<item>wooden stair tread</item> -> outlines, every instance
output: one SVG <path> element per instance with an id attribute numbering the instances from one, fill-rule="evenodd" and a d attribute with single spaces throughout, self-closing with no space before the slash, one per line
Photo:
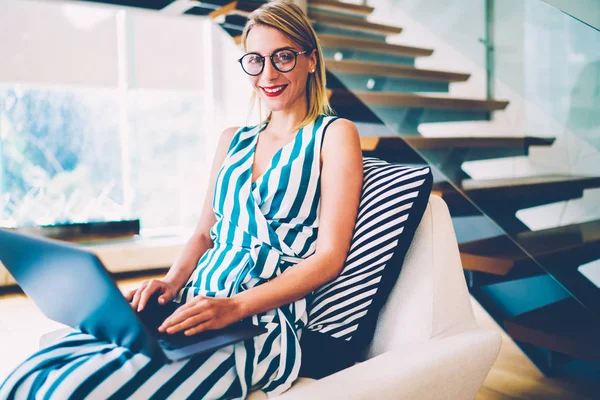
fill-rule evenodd
<path id="1" fill-rule="evenodd" d="M 351 91 L 339 89 L 332 89 L 328 91 L 330 96 L 330 102 L 334 107 L 337 105 L 362 106 L 364 102 L 365 105 L 372 106 L 403 107 L 426 108 L 450 109 L 465 110 L 482 110 L 491 111 L 504 109 L 508 105 L 508 101 L 488 100 L 464 99 L 445 97 L 441 97 L 429 96 L 421 94 L 386 92 L 364 91 Z"/>
<path id="2" fill-rule="evenodd" d="M 232 1 L 230 0 L 193 0 L 189 3 L 198 7 L 202 7 L 216 9 L 220 7 L 224 6 L 230 3 Z M 258 1 L 262 1 L 260 0 L 255 0 Z"/>
<path id="3" fill-rule="evenodd" d="M 390 44 L 380 40 L 356 38 L 338 35 L 326 34 L 320 34 L 318 35 L 320 43 L 324 47 L 336 47 L 359 50 L 365 50 L 380 53 L 384 53 L 414 57 L 428 56 L 433 53 L 433 49 L 422 48 L 402 45 Z"/>
<path id="4" fill-rule="evenodd" d="M 574 299 L 566 299 L 516 316 L 504 322 L 505 329 L 513 339 L 532 344 L 557 352 L 588 361 L 600 361 L 600 325 L 596 317 L 590 313 Z"/>
<path id="5" fill-rule="evenodd" d="M 209 17 L 213 19 L 230 15 L 236 15 L 246 17 L 253 11 L 264 3 L 257 1 L 252 1 L 242 0 L 240 1 L 234 1 L 223 6 L 209 13 Z"/>
<path id="6" fill-rule="evenodd" d="M 510 220 L 518 210 L 582 197 L 586 189 L 600 187 L 600 177 L 586 176 L 554 175 L 528 177 L 478 180 L 460 180 L 455 189 L 448 181 L 434 183 L 432 193 L 441 197 L 447 202 L 452 216 L 467 216 L 480 215 L 482 211 L 496 221 Z M 516 225 L 501 226 L 512 232 L 525 230 Z M 472 206 L 474 201 L 477 207 Z"/>
<path id="7" fill-rule="evenodd" d="M 398 27 L 375 23 L 361 19 L 352 17 L 337 15 L 335 15 L 308 9 L 308 17 L 315 23 L 339 27 L 354 30 L 358 30 L 383 35 L 392 35 L 401 33 L 402 29 Z"/>
<path id="8" fill-rule="evenodd" d="M 318 34 L 320 44 L 324 47 L 334 47 L 355 50 L 363 50 L 376 53 L 383 53 L 409 57 L 423 57 L 433 55 L 433 49 L 414 47 L 387 43 L 380 40 L 356 38 L 338 35 L 324 34 Z M 241 45 L 241 35 L 234 36 L 234 41 L 237 45 Z"/>
<path id="9" fill-rule="evenodd" d="M 463 180 L 460 185 L 461 189 L 466 192 L 476 192 L 506 190 L 521 190 L 524 188 L 529 191 L 532 187 L 547 186 L 576 185 L 582 189 L 600 187 L 600 177 L 590 176 L 562 175 L 557 174 L 555 175 L 545 175 L 525 177 L 473 180 Z M 449 182 L 439 182 L 434 185 L 434 190 L 442 194 L 455 192 L 455 190 Z"/>
<path id="10" fill-rule="evenodd" d="M 308 8 L 324 10 L 335 11 L 354 14 L 362 16 L 366 16 L 370 14 L 374 11 L 374 8 L 366 5 L 362 5 L 356 4 L 346 3 L 334 0 L 309 0 L 307 3 Z"/>
<path id="11" fill-rule="evenodd" d="M 518 262 L 529 260 L 529 255 L 548 267 L 546 260 L 552 259 L 554 263 L 564 263 L 558 257 L 567 257 L 574 252 L 581 253 L 584 249 L 595 250 L 588 258 L 596 258 L 600 256 L 600 220 L 597 220 L 536 231 L 518 233 L 514 237 L 514 241 L 506 235 L 462 243 L 459 247 L 464 269 L 486 272 L 496 275 L 506 275 Z M 564 264 L 568 264 L 565 260 Z"/>
<path id="12" fill-rule="evenodd" d="M 375 151 L 378 147 L 393 151 L 394 147 L 405 148 L 402 142 L 409 143 L 413 148 L 425 150 L 460 148 L 526 148 L 530 146 L 549 146 L 553 144 L 555 138 L 527 137 L 434 137 L 412 136 L 396 137 L 361 137 L 361 145 L 363 150 L 370 151 Z"/>
<path id="13" fill-rule="evenodd" d="M 406 65 L 394 65 L 387 63 L 370 62 L 354 60 L 346 60 L 338 61 L 328 58 L 325 62 L 327 68 L 332 72 L 356 74 L 363 74 L 377 76 L 383 76 L 402 77 L 421 80 L 425 80 L 449 82 L 461 82 L 469 79 L 470 74 L 434 70 L 420 69 Z"/>
<path id="14" fill-rule="evenodd" d="M 577 247 L 597 244 L 600 251 L 600 220 L 587 222 L 528 232 L 519 233 L 515 237 L 515 241 L 534 257 L 551 254 Z M 514 246 L 514 242 L 506 236 L 499 236 L 480 240 L 467 242 L 460 245 L 461 252 L 517 261 L 529 258 L 518 248 Z"/>

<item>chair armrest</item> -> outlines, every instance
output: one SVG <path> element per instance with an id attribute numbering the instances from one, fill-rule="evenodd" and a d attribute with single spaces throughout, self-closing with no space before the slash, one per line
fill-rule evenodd
<path id="1" fill-rule="evenodd" d="M 391 399 L 417 399 L 422 400 L 446 398 L 456 400 L 474 398 L 500 351 L 501 339 L 497 332 L 476 329 L 456 335 L 431 341 L 415 346 L 395 349 L 322 379 L 289 390 L 275 399 L 280 400 L 331 399 L 349 400 L 376 399 L 380 400 Z"/>

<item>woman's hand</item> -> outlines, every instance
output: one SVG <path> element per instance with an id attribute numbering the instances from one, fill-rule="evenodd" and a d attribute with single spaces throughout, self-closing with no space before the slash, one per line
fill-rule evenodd
<path id="1" fill-rule="evenodd" d="M 177 309 L 172 315 L 167 318 L 159 328 L 160 332 L 166 332 L 170 334 L 183 331 L 185 335 L 193 335 L 208 330 L 214 330 L 222 328 L 239 321 L 245 317 L 241 305 L 237 299 L 233 297 L 229 298 L 217 298 L 201 296 L 196 296 L 185 304 Z"/>
<path id="2" fill-rule="evenodd" d="M 143 310 L 151 296 L 155 294 L 159 294 L 158 301 L 161 305 L 173 300 L 177 293 L 178 289 L 172 284 L 166 281 L 155 279 L 143 281 L 139 288 L 131 291 L 124 297 L 131 303 L 131 306 L 139 312 Z"/>

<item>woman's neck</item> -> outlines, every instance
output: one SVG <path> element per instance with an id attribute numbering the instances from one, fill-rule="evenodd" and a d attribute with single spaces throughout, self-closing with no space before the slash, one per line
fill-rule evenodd
<path id="1" fill-rule="evenodd" d="M 270 120 L 268 125 L 267 130 L 276 135 L 279 136 L 293 135 L 296 131 L 294 128 L 303 121 L 307 113 L 307 108 L 304 104 L 302 107 L 296 107 L 291 110 L 284 110 L 272 112 Z"/>

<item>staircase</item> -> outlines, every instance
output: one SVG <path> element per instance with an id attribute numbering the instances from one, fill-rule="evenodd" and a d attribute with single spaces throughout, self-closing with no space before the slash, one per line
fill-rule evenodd
<path id="1" fill-rule="evenodd" d="M 454 98 L 446 94 L 451 83 L 468 81 L 469 73 L 415 68 L 415 58 L 431 56 L 433 49 L 387 44 L 384 38 L 403 32 L 400 27 L 383 25 L 366 20 L 373 8 L 326 0 L 308 0 L 308 15 L 321 40 L 328 73 L 328 88 L 331 104 L 338 115 L 357 122 L 385 124 L 400 135 L 389 137 L 363 137 L 361 141 L 364 154 L 392 161 L 418 164 L 426 161 L 439 169 L 446 179 L 435 182 L 433 191 L 447 202 L 454 217 L 481 215 L 481 210 L 517 241 L 505 235 L 460 243 L 461 254 L 473 294 L 478 298 L 485 298 L 484 286 L 520 280 L 526 284 L 531 277 L 547 277 L 545 269 L 552 268 L 553 277 L 562 277 L 561 282 L 570 291 L 578 291 L 577 298 L 591 304 L 600 304 L 600 291 L 577 271 L 578 262 L 600 258 L 597 222 L 533 232 L 515 216 L 519 209 L 582 197 L 585 189 L 600 187 L 600 177 L 588 176 L 549 175 L 489 180 L 474 180 L 460 168 L 464 161 L 469 161 L 528 155 L 531 146 L 551 146 L 555 139 L 517 136 L 511 137 L 423 137 L 418 130 L 420 123 L 433 122 L 490 120 L 491 113 L 503 111 L 509 103 L 503 100 Z M 548 374 L 553 373 L 573 358 L 595 361 L 599 354 L 585 350 L 599 345 L 597 319 L 575 300 L 567 298 L 552 303 L 550 299 L 540 302 L 537 308 L 515 315 L 503 312 L 486 297 L 483 302 L 506 331 L 528 351 L 528 345 L 535 350 L 527 352 Z M 245 23 L 245 16 L 255 3 L 236 1 L 210 13 L 237 41 Z M 537 357 L 538 348 L 555 357 Z M 597 233 L 583 238 L 580 233 L 587 229 Z M 558 315 L 565 318 L 559 323 L 555 322 Z"/>
<path id="2" fill-rule="evenodd" d="M 419 164 L 426 162 L 441 172 L 434 184 L 433 192 L 445 199 L 459 230 L 461 218 L 477 217 L 481 223 L 492 224 L 488 217 L 508 235 L 484 236 L 460 243 L 461 256 L 471 292 L 544 372 L 550 374 L 561 373 L 563 367 L 576 360 L 591 362 L 600 361 L 600 329 L 600 290 L 578 272 L 578 265 L 600 258 L 600 220 L 532 232 L 515 214 L 521 209 L 579 198 L 587 189 L 600 188 L 600 176 L 543 175 L 514 178 L 480 180 L 472 179 L 462 168 L 463 162 L 529 155 L 531 146 L 548 147 L 554 144 L 553 138 L 514 136 L 490 137 L 485 132 L 473 137 L 423 137 L 419 132 L 419 124 L 431 122 L 466 121 L 489 121 L 492 113 L 504 110 L 509 103 L 503 100 L 454 98 L 447 93 L 451 84 L 468 81 L 470 73 L 416 68 L 414 59 L 431 56 L 433 49 L 385 43 L 386 36 L 401 34 L 403 28 L 376 23 L 368 19 L 374 8 L 331 0 L 308 0 L 308 15 L 320 39 L 326 61 L 328 90 L 331 105 L 338 115 L 359 123 L 384 125 L 393 131 L 394 136 L 363 137 L 361 141 L 364 154 L 396 162 Z M 208 16 L 230 34 L 237 44 L 249 13 L 261 5 L 262 1 L 205 0 L 191 3 L 185 14 Z"/>

